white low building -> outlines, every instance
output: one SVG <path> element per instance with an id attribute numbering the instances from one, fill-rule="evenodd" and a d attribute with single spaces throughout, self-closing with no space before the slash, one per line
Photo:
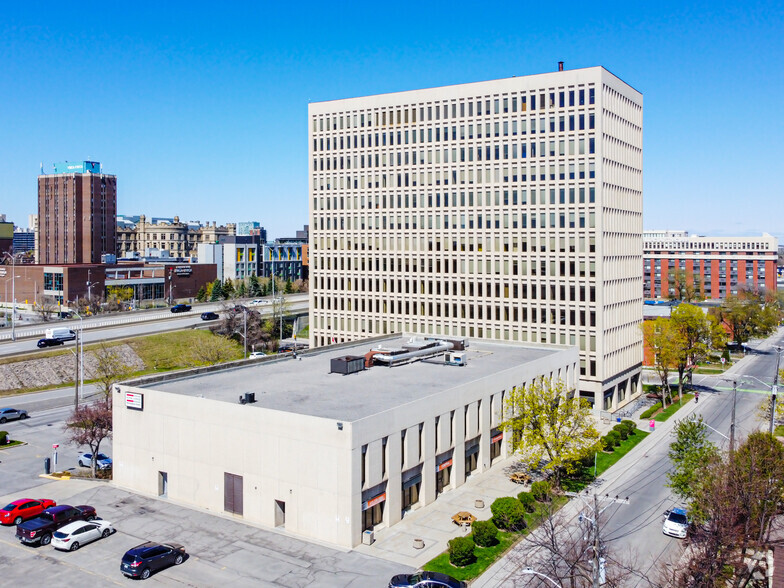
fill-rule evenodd
<path id="1" fill-rule="evenodd" d="M 300 355 L 248 361 L 141 379 L 117 386 L 114 407 L 114 482 L 122 487 L 219 512 L 227 512 L 265 526 L 282 527 L 294 534 L 349 548 L 362 542 L 363 531 L 396 524 L 410 510 L 431 504 L 443 493 L 462 485 L 469 475 L 480 475 L 507 455 L 507 444 L 500 427 L 504 394 L 541 376 L 563 380 L 572 391 L 577 386 L 579 357 L 577 347 L 539 346 L 473 340 L 460 351 L 465 341 L 386 337 L 311 350 Z M 247 394 L 255 394 L 255 402 L 244 403 Z"/>

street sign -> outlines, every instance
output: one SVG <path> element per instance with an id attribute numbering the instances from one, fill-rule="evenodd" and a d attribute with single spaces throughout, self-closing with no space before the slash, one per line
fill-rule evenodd
<path id="1" fill-rule="evenodd" d="M 777 385 L 773 385 L 771 389 L 772 395 L 776 396 L 777 394 L 777 389 L 778 389 Z"/>
<path id="2" fill-rule="evenodd" d="M 54 444 L 52 445 L 53 449 L 55 449 L 59 448 L 59 444 Z"/>

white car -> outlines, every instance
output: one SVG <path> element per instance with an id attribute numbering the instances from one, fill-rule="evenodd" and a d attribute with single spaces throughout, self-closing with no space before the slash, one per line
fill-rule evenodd
<path id="1" fill-rule="evenodd" d="M 74 551 L 78 549 L 82 546 L 98 539 L 107 537 L 114 532 L 114 528 L 110 522 L 99 519 L 95 519 L 91 521 L 76 521 L 68 524 L 56 531 L 52 537 L 51 544 L 55 549 L 67 551 Z"/>
<path id="2" fill-rule="evenodd" d="M 665 519 L 663 525 L 662 532 L 666 535 L 681 539 L 686 538 L 689 526 L 689 523 L 686 511 L 681 508 L 675 508 L 671 510 L 665 511 Z"/>
<path id="3" fill-rule="evenodd" d="M 266 299 L 255 299 L 249 304 L 252 305 L 265 305 L 270 304 L 270 301 Z"/>
<path id="4" fill-rule="evenodd" d="M 251 352 L 248 356 L 248 358 L 262 358 L 266 356 L 267 355 L 263 352 L 259 351 L 253 351 L 255 352 Z"/>
<path id="5" fill-rule="evenodd" d="M 96 460 L 96 468 L 100 470 L 112 469 L 112 459 L 108 456 L 102 453 L 98 453 Z M 79 456 L 78 463 L 80 467 L 91 467 L 92 463 L 92 454 L 88 453 L 84 453 Z"/>

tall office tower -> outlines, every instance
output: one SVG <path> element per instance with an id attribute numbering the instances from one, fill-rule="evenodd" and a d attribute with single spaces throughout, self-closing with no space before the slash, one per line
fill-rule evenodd
<path id="1" fill-rule="evenodd" d="M 408 332 L 578 346 L 581 352 L 581 392 L 598 410 L 613 411 L 639 393 L 642 352 L 642 95 L 601 66 L 515 78 L 309 104 L 310 226 L 311 230 L 310 345 L 322 345 L 395 332 Z"/>
<path id="2" fill-rule="evenodd" d="M 116 176 L 102 173 L 100 163 L 86 161 L 77 163 L 69 162 L 55 164 L 53 174 L 39 175 L 38 183 L 38 264 L 66 264 L 101 263 L 102 254 L 116 254 L 116 209 L 117 193 Z"/>

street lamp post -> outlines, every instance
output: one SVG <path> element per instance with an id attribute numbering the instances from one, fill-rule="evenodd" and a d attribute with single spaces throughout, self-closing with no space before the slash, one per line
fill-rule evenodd
<path id="1" fill-rule="evenodd" d="M 80 320 L 80 325 L 77 333 L 76 348 L 76 352 L 77 372 L 75 380 L 75 387 L 74 408 L 77 409 L 80 399 L 83 399 L 83 373 L 84 369 L 83 364 L 83 317 L 75 311 L 72 314 Z M 81 353 L 80 350 L 80 342 L 81 344 Z"/>
<path id="2" fill-rule="evenodd" d="M 12 340 L 15 341 L 15 306 L 16 302 L 15 293 L 15 281 L 16 277 L 15 270 L 15 264 L 16 254 L 5 252 L 4 254 L 4 258 L 10 258 L 12 262 L 12 275 L 11 279 L 12 283 L 12 336 Z"/>
<path id="3" fill-rule="evenodd" d="M 522 574 L 530 575 L 534 575 L 545 579 L 551 583 L 558 588 L 562 588 L 560 584 L 559 584 L 552 578 L 542 573 L 532 569 L 531 567 L 525 567 L 520 570 Z"/>

